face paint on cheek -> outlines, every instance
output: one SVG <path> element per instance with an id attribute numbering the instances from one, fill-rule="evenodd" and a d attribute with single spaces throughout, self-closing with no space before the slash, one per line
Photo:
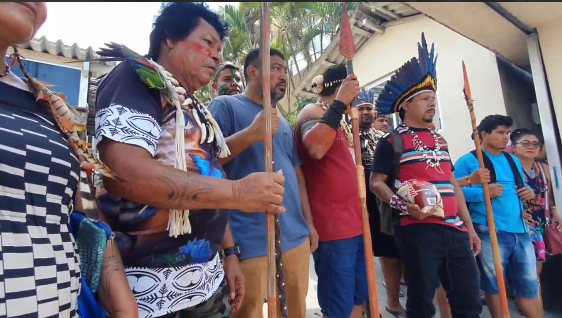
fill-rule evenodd
<path id="1" fill-rule="evenodd" d="M 218 91 L 218 95 L 220 96 L 228 94 L 229 89 L 227 88 L 226 84 L 222 84 L 219 88 Z"/>
<path id="2" fill-rule="evenodd" d="M 185 42 L 186 45 L 192 48 L 196 51 L 206 56 L 210 56 L 212 54 L 211 49 L 204 44 L 199 42 L 186 39 Z"/>
<path id="3" fill-rule="evenodd" d="M 237 72 L 236 70 L 231 68 L 230 71 L 230 73 L 232 81 L 231 85 L 238 84 L 237 82 L 238 82 Z"/>

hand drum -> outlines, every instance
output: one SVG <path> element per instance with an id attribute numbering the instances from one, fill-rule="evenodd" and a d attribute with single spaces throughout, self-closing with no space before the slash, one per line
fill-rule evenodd
<path id="1" fill-rule="evenodd" d="M 436 187 L 432 183 L 415 179 L 411 179 L 403 183 L 402 187 L 396 193 L 409 202 L 418 205 L 423 213 L 428 213 L 433 212 L 433 216 L 444 217 L 443 203 L 439 192 Z"/>

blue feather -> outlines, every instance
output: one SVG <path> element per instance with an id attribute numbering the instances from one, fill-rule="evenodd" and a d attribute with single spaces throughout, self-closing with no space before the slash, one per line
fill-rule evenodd
<path id="1" fill-rule="evenodd" d="M 361 88 L 359 95 L 355 100 L 355 103 L 358 104 L 365 103 L 369 103 L 373 104 L 374 102 L 374 89 L 365 90 L 365 88 Z"/>
<path id="2" fill-rule="evenodd" d="M 402 99 L 411 96 L 410 94 L 419 90 L 415 88 L 425 81 L 428 77 L 432 78 L 436 86 L 436 69 L 437 55 L 433 43 L 430 51 L 424 34 L 422 31 L 421 41 L 418 45 L 418 58 L 414 57 L 403 65 L 391 78 L 386 84 L 383 90 L 376 101 L 376 109 L 381 114 L 390 114 L 398 111 Z M 428 87 L 427 89 L 434 89 Z"/>

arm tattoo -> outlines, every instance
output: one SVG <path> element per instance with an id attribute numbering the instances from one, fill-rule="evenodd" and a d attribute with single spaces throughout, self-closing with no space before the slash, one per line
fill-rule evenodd
<path id="1" fill-rule="evenodd" d="M 118 277 L 120 275 L 125 275 L 123 266 L 121 260 L 115 252 L 114 247 L 115 241 L 113 235 L 111 239 L 107 245 L 106 250 L 102 264 L 101 274 L 99 288 L 99 292 L 100 296 L 104 298 L 109 306 L 106 308 L 110 313 L 114 310 L 114 306 L 111 300 L 113 299 L 112 292 L 112 282 L 115 282 L 114 278 Z"/>
<path id="2" fill-rule="evenodd" d="M 208 203 L 208 199 L 206 195 L 213 193 L 213 186 L 205 182 L 196 179 L 201 179 L 199 178 L 194 178 L 181 171 L 174 173 L 166 169 L 161 174 L 157 179 L 167 186 L 167 199 L 160 203 L 169 204 L 175 204 L 177 210 L 181 209 L 180 207 L 190 201 L 202 204 Z"/>

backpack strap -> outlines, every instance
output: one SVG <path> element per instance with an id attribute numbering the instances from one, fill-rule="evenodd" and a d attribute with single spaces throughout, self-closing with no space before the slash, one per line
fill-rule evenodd
<path id="1" fill-rule="evenodd" d="M 509 164 L 513 174 L 517 189 L 522 188 L 524 185 L 522 177 L 516 164 L 511 154 L 510 154 L 506 152 L 502 152 L 506 158 Z"/>
<path id="2" fill-rule="evenodd" d="M 490 174 L 490 184 L 497 183 L 497 178 L 494 166 L 490 159 L 483 150 L 482 152 L 484 164 L 484 167 L 489 170 Z M 470 152 L 477 158 L 476 150 L 474 150 Z"/>
<path id="3" fill-rule="evenodd" d="M 390 134 L 394 151 L 393 166 L 392 172 L 387 181 L 387 185 L 395 192 L 397 190 L 395 186 L 395 181 L 399 178 L 400 164 L 401 158 L 403 151 L 403 139 L 401 135 L 398 131 L 393 129 L 388 133 Z"/>
<path id="4" fill-rule="evenodd" d="M 389 132 L 394 151 L 394 157 L 392 165 L 393 165 L 392 170 L 386 181 L 387 186 L 395 193 L 397 190 L 394 182 L 398 179 L 400 167 L 400 162 L 403 150 L 403 139 L 399 132 L 395 130 Z M 377 204 L 380 214 L 380 228 L 381 232 L 390 235 L 394 235 L 394 226 L 399 224 L 399 213 L 395 210 L 391 208 L 389 204 L 381 200 L 377 196 Z"/>

